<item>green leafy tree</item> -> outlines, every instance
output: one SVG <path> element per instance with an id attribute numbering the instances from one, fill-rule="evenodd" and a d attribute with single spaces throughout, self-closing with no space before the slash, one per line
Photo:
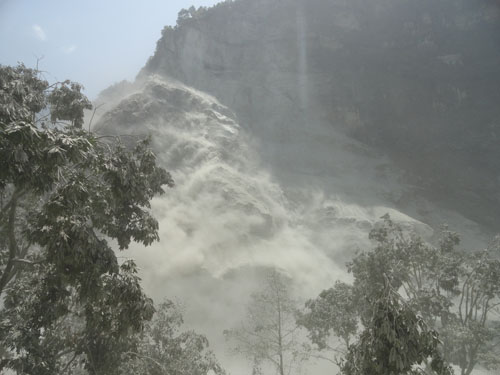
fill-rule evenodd
<path id="1" fill-rule="evenodd" d="M 158 224 L 149 211 L 149 203 L 153 196 L 163 193 L 162 185 L 174 185 L 170 175 L 156 164 L 156 160 L 145 139 L 131 149 L 122 145 L 117 137 L 110 140 L 82 130 L 84 110 L 91 105 L 81 92 L 81 86 L 68 81 L 51 86 L 33 70 L 21 65 L 16 67 L 0 66 L 0 297 L 4 301 L 0 316 L 0 344 L 3 348 L 0 370 L 10 368 L 21 374 L 54 374 L 67 371 L 78 362 L 88 372 L 94 374 L 115 374 L 121 353 L 128 348 L 127 336 L 142 329 L 144 324 L 153 314 L 152 302 L 142 291 L 133 261 L 119 265 L 115 254 L 108 241 L 113 238 L 121 249 L 126 249 L 132 240 L 148 245 L 158 239 Z M 45 122 L 49 115 L 52 124 Z"/>
<path id="2" fill-rule="evenodd" d="M 180 331 L 183 321 L 182 315 L 178 307 L 172 301 L 167 301 L 159 305 L 152 321 L 147 323 L 144 330 L 140 335 L 137 350 L 126 352 L 126 359 L 122 365 L 121 374 L 128 375 L 159 375 L 163 374 L 180 375 L 188 374 L 193 375 L 205 375 L 210 374 L 221 375 L 226 374 L 209 348 L 209 343 L 206 337 L 191 331 Z"/>

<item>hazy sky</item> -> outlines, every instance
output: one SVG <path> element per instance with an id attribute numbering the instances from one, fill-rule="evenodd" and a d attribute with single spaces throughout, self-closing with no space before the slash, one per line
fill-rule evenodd
<path id="1" fill-rule="evenodd" d="M 86 89 L 85 93 L 92 99 L 103 89 L 113 83 L 125 79 L 132 80 L 154 51 L 164 25 L 175 25 L 178 10 L 192 6 L 212 6 L 221 0 L 31 0 L 0 0 L 0 65 L 12 65 L 22 62 L 31 67 L 35 67 L 37 58 L 44 56 L 39 65 L 40 69 L 47 72 L 46 77 L 49 81 L 69 79 L 82 83 Z"/>

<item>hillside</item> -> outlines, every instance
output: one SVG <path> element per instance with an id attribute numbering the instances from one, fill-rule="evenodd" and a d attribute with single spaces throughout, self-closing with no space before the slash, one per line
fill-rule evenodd
<path id="1" fill-rule="evenodd" d="M 202 9 L 180 18 L 176 28 L 165 28 L 155 51 L 140 75 L 155 73 L 172 77 L 213 95 L 235 112 L 244 127 L 260 140 L 262 149 L 270 163 L 278 169 L 281 162 L 300 166 L 307 163 L 308 152 L 287 151 L 293 144 L 309 138 L 314 129 L 335 129 L 389 155 L 405 172 L 404 179 L 438 205 L 458 211 L 494 230 L 498 227 L 500 172 L 498 140 L 500 119 L 498 83 L 500 79 L 500 12 L 497 0 L 467 1 L 463 0 L 419 1 L 395 0 L 367 1 L 316 0 L 250 1 L 225 2 L 207 10 Z"/>
<path id="2" fill-rule="evenodd" d="M 371 246 L 366 234 L 386 212 L 403 227 L 434 241 L 437 228 L 444 223 L 463 234 L 465 247 L 483 247 L 500 224 L 500 170 L 498 140 L 500 117 L 498 80 L 500 76 L 500 15 L 498 2 L 487 0 L 476 1 L 338 0 L 229 0 L 212 8 L 183 12 L 175 28 L 166 27 L 155 52 L 133 83 L 123 82 L 104 91 L 98 101 L 106 104 L 106 112 L 96 121 L 95 130 L 105 134 L 151 135 L 160 163 L 171 172 L 177 186 L 153 202 L 153 211 L 159 219 L 161 241 L 148 250 L 136 248 L 131 252 L 142 268 L 146 289 L 157 299 L 176 296 L 186 304 L 186 321 L 199 331 L 207 334 L 227 369 L 238 375 L 247 366 L 226 355 L 222 331 L 241 319 L 247 301 L 264 269 L 277 267 L 293 279 L 297 299 L 309 298 L 338 279 L 349 280 L 344 265 L 356 251 Z M 319 364 L 314 373 L 331 373 L 332 368 Z"/>

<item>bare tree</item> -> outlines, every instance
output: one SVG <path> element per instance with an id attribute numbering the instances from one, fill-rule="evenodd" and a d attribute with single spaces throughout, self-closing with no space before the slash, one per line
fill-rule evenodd
<path id="1" fill-rule="evenodd" d="M 306 358 L 301 344 L 299 328 L 296 322 L 296 305 L 291 295 L 290 286 L 290 279 L 272 269 L 265 277 L 262 290 L 252 295 L 247 310 L 246 319 L 237 328 L 225 331 L 226 338 L 232 346 L 232 350 L 237 354 L 243 355 L 253 362 L 254 369 L 259 368 L 259 363 L 267 363 L 274 367 L 279 375 L 287 375 L 298 369 L 300 365 Z"/>

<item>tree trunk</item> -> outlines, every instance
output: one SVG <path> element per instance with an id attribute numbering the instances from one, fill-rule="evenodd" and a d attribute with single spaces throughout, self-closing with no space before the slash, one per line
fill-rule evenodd
<path id="1" fill-rule="evenodd" d="M 2 295 L 3 291 L 7 284 L 11 279 L 11 273 L 14 267 L 14 260 L 18 252 L 18 247 L 16 239 L 15 230 L 15 223 L 17 207 L 17 201 L 20 193 L 16 190 L 13 194 L 9 203 L 9 210 L 7 227 L 8 247 L 9 253 L 7 263 L 3 272 L 0 278 L 0 296 Z"/>
<path id="2" fill-rule="evenodd" d="M 282 325 L 281 306 L 281 302 L 278 298 L 278 335 L 279 355 L 279 367 L 280 375 L 285 375 L 284 372 L 283 348 L 282 345 Z"/>

